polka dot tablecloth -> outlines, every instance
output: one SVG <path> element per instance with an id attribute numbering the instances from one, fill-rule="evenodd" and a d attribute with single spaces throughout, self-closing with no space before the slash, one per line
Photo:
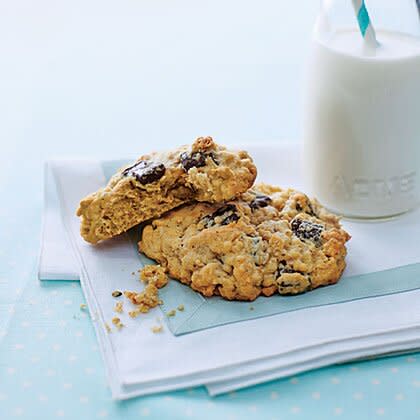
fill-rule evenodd
<path id="1" fill-rule="evenodd" d="M 297 418 L 314 419 L 338 418 L 343 419 L 411 419 L 420 418 L 420 355 L 416 354 L 330 367 L 213 398 L 209 397 L 203 387 L 133 399 L 122 402 L 112 401 L 94 331 L 88 315 L 80 306 L 84 299 L 78 282 L 51 282 L 39 283 L 35 276 L 41 223 L 42 194 L 41 190 L 42 168 L 39 162 L 33 165 L 31 179 L 20 177 L 11 178 L 1 186 L 2 203 L 8 203 L 0 208 L 1 231 L 0 270 L 0 419 L 91 419 L 107 418 L 128 420 L 141 418 L 160 419 L 293 419 Z"/>

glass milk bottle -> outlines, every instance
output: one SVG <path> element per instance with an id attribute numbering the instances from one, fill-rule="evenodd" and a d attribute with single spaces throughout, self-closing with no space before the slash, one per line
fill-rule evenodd
<path id="1" fill-rule="evenodd" d="M 323 7 L 314 30 L 311 61 L 309 66 L 304 109 L 304 132 L 303 155 L 305 184 L 309 193 L 334 212 L 350 217 L 373 219 L 398 215 L 416 207 L 420 202 L 420 40 L 419 36 L 420 24 L 414 0 L 405 2 L 401 0 L 378 2 L 378 9 L 369 9 L 379 47 L 369 48 L 361 35 L 350 0 L 339 0 Z M 403 3 L 410 11 L 406 26 L 401 25 L 405 32 L 383 24 L 385 14 L 391 10 L 386 4 L 398 4 L 397 12 L 401 15 Z M 394 20 L 395 15 L 390 13 L 389 20 Z"/>

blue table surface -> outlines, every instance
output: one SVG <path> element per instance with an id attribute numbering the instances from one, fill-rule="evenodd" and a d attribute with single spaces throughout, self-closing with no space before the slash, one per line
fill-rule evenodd
<path id="1" fill-rule="evenodd" d="M 112 401 L 90 318 L 79 308 L 84 299 L 78 282 L 52 282 L 41 284 L 36 279 L 37 258 L 40 239 L 42 203 L 42 166 L 45 158 L 74 156 L 115 158 L 191 141 L 197 135 L 210 134 L 223 143 L 299 138 L 301 88 L 311 29 L 319 3 L 312 0 L 293 2 L 266 0 L 259 2 L 233 0 L 205 2 L 156 0 L 152 2 L 126 0 L 119 2 L 93 0 L 65 2 L 20 0 L 1 4 L 0 24 L 0 53 L 0 144 L 0 419 L 97 419 L 135 419 L 146 417 L 153 419 L 236 419 L 323 419 L 334 417 L 345 419 L 409 419 L 420 418 L 420 355 L 416 354 L 330 367 L 210 399 L 203 387 L 118 402 Z"/>

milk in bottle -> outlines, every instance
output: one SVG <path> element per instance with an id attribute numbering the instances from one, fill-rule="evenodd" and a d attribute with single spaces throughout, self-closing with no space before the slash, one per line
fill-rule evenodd
<path id="1" fill-rule="evenodd" d="M 369 50 L 357 30 L 337 30 L 330 34 L 315 33 L 313 43 L 313 54 L 309 70 L 309 77 L 305 100 L 304 141 L 303 159 L 306 185 L 310 193 L 321 201 L 330 210 L 352 217 L 377 218 L 400 214 L 417 206 L 420 201 L 420 42 L 417 38 L 400 33 L 378 30 L 376 35 L 381 46 Z"/>

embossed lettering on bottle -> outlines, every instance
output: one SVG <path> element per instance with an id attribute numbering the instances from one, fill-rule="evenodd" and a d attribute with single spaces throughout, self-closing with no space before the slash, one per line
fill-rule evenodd
<path id="1" fill-rule="evenodd" d="M 415 190 L 417 173 L 416 171 L 412 171 L 412 172 L 398 176 L 394 176 L 382 179 L 370 179 L 363 177 L 359 177 L 352 179 L 346 178 L 342 175 L 338 175 L 333 178 L 331 188 L 334 195 L 342 198 L 360 201 L 374 198 L 375 199 L 391 199 L 399 196 L 400 195 L 407 195 Z"/>

